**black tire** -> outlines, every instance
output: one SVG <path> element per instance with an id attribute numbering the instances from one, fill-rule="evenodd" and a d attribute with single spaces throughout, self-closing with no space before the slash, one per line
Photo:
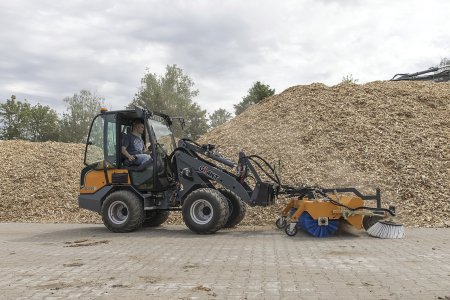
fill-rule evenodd
<path id="1" fill-rule="evenodd" d="M 170 215 L 170 211 L 157 210 L 154 210 L 150 211 L 146 211 L 145 214 L 146 215 L 145 219 L 143 223 L 143 227 L 155 227 L 159 226 L 165 222 L 166 222 Z"/>
<path id="2" fill-rule="evenodd" d="M 364 216 L 363 219 L 363 226 L 366 231 L 375 224 L 383 218 L 382 216 L 372 215 L 374 216 Z"/>
<path id="3" fill-rule="evenodd" d="M 226 224 L 229 213 L 228 204 L 226 198 L 217 190 L 209 188 L 202 188 L 193 191 L 188 195 L 183 204 L 182 211 L 183 219 L 187 227 L 192 231 L 196 233 L 203 234 L 214 233 Z"/>
<path id="4" fill-rule="evenodd" d="M 107 196 L 102 206 L 101 214 L 104 225 L 111 231 L 121 233 L 134 231 L 142 227 L 145 216 L 143 206 L 143 201 L 133 192 L 121 190 L 123 191 L 116 191 Z"/>
<path id="5" fill-rule="evenodd" d="M 236 226 L 244 219 L 246 212 L 246 205 L 237 195 L 230 191 L 225 189 L 219 189 L 219 192 L 224 195 L 228 203 L 229 209 L 229 215 L 227 221 L 223 227 L 224 228 L 231 228 Z"/>
<path id="6" fill-rule="evenodd" d="M 275 224 L 278 229 L 284 229 L 286 227 L 287 223 L 287 222 L 286 218 L 280 217 L 276 220 Z"/>
<path id="7" fill-rule="evenodd" d="M 285 227 L 285 233 L 289 236 L 291 237 L 296 235 L 298 231 L 297 224 L 292 228 L 292 229 L 291 231 L 290 224 L 287 224 Z"/>

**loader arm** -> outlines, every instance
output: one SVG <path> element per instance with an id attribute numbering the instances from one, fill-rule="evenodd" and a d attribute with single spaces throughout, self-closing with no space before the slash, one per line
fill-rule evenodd
<path id="1" fill-rule="evenodd" d="M 179 181 L 182 187 L 179 192 L 179 199 L 182 204 L 185 197 L 192 191 L 198 188 L 205 187 L 214 188 L 213 182 L 219 184 L 226 189 L 234 193 L 250 206 L 267 206 L 273 204 L 277 192 L 278 184 L 271 182 L 263 182 L 253 166 L 242 151 L 239 155 L 240 158 L 237 164 L 226 158 L 214 152 L 214 145 L 201 145 L 189 140 L 180 140 L 178 147 L 174 152 L 173 159 Z M 251 188 L 244 180 L 246 175 L 242 174 L 238 176 L 218 166 L 212 162 L 201 157 L 205 156 L 212 160 L 219 162 L 229 167 L 234 167 L 241 166 L 242 168 L 249 169 L 256 181 L 254 188 Z"/>

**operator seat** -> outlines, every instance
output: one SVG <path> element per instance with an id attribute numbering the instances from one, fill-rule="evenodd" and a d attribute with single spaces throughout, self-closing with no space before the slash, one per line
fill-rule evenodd
<path id="1" fill-rule="evenodd" d="M 130 171 L 142 171 L 146 169 L 151 168 L 153 171 L 153 159 L 150 159 L 140 165 L 133 165 L 129 166 L 123 165 L 122 169 L 126 169 Z M 152 174 L 154 173 L 152 172 L 151 172 Z"/>
<path id="2" fill-rule="evenodd" d="M 132 185 L 139 186 L 145 183 L 147 185 L 152 186 L 153 184 L 153 160 L 149 160 L 138 166 L 123 166 L 123 168 L 128 170 L 132 181 Z"/>

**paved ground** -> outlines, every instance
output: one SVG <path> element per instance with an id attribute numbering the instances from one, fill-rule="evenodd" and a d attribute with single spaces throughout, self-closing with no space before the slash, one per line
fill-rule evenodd
<path id="1" fill-rule="evenodd" d="M 101 225 L 36 224 L 2 223 L 0 227 L 0 299 L 30 298 L 43 299 L 89 298 L 173 299 L 450 299 L 450 229 L 406 229 L 407 237 L 402 240 L 384 240 L 368 237 L 365 233 L 355 234 L 344 233 L 336 237 L 324 239 L 313 238 L 301 233 L 294 237 L 288 237 L 283 232 L 267 227 L 243 227 L 232 230 L 224 230 L 212 235 L 195 235 L 183 226 L 167 226 L 157 229 L 145 229 L 131 234 L 113 234 Z"/>

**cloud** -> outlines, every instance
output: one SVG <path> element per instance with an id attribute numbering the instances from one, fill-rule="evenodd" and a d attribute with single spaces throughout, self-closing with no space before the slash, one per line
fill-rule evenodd
<path id="1" fill-rule="evenodd" d="M 177 64 L 193 79 L 201 93 L 195 100 L 210 113 L 221 107 L 233 112 L 233 105 L 240 101 L 252 84 L 258 80 L 268 84 L 279 92 L 293 85 L 321 82 L 331 85 L 340 82 L 343 76 L 351 74 L 362 82 L 389 78 L 396 73 L 417 71 L 438 63 L 441 58 L 450 55 L 450 39 L 446 31 L 449 24 L 447 13 L 450 9 L 450 4 L 440 1 L 377 1 L 365 2 L 356 0 L 338 1 L 250 1 L 65 1 L 61 2 L 16 0 L 0 3 L 0 96 L 5 99 L 12 94 L 62 110 L 62 99 L 84 89 L 89 89 L 104 97 L 116 109 L 122 108 L 130 102 L 137 91 L 147 68 L 153 73 L 163 74 L 166 65 Z"/>

